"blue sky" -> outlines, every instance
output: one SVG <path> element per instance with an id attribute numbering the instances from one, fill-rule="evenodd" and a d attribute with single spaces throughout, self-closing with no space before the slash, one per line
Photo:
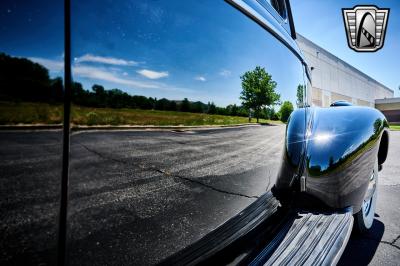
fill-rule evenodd
<path id="1" fill-rule="evenodd" d="M 386 0 L 388 1 L 375 1 L 371 0 L 367 1 L 339 0 L 332 1 L 322 0 L 292 0 L 291 2 L 296 29 L 296 31 L 332 53 L 388 87 L 395 91 L 395 96 L 400 97 L 399 88 L 400 82 L 400 1 Z M 380 50 L 374 53 L 358 53 L 352 50 L 348 47 L 344 29 L 341 8 L 351 8 L 358 4 L 371 4 L 376 5 L 381 8 L 390 8 L 390 12 L 384 47 Z"/>
<path id="2" fill-rule="evenodd" d="M 187 97 L 192 100 L 213 101 L 220 105 L 239 103 L 240 83 L 239 76 L 257 65 L 263 65 L 278 82 L 278 90 L 282 95 L 283 100 L 293 100 L 294 88 L 288 93 L 286 88 L 294 87 L 284 76 L 290 74 L 277 72 L 269 66 L 287 60 L 291 60 L 281 48 L 273 47 L 277 52 L 273 54 L 266 53 L 265 48 L 272 48 L 267 39 L 261 39 L 257 36 L 264 36 L 261 29 L 247 23 L 248 19 L 238 15 L 236 10 L 226 8 L 226 4 L 221 1 L 211 10 L 200 1 L 118 1 L 104 0 L 100 1 L 87 0 L 83 1 L 73 1 L 72 12 L 73 29 L 72 44 L 74 79 L 82 83 L 87 90 L 95 83 L 104 85 L 107 89 L 119 88 L 133 94 L 151 96 L 159 98 L 180 99 Z M 326 49 L 392 89 L 399 97 L 400 73 L 395 65 L 399 60 L 400 5 L 398 1 L 372 1 L 378 6 L 391 8 L 385 47 L 376 53 L 357 53 L 348 48 L 345 35 L 341 11 L 342 7 L 351 7 L 358 3 L 353 1 L 331 1 L 291 0 L 292 8 L 297 31 Z M 51 1 L 39 0 L 35 1 L 3 0 L 0 4 L 0 51 L 16 56 L 27 57 L 48 67 L 52 76 L 62 75 L 63 39 L 63 4 L 61 0 Z M 235 31 L 217 26 L 230 24 Z M 195 13 L 211 19 L 197 19 Z M 176 15 L 165 10 L 177 10 Z"/>

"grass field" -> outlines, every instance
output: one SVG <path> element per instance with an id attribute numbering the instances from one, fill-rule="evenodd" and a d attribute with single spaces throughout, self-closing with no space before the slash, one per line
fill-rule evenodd
<path id="1" fill-rule="evenodd" d="M 42 103 L 20 103 L 0 102 L 0 124 L 4 125 L 7 124 L 59 124 L 62 122 L 63 110 L 63 106 L 59 104 L 54 105 Z"/>
<path id="2" fill-rule="evenodd" d="M 390 125 L 390 129 L 393 130 L 399 130 L 400 132 L 400 125 Z"/>
<path id="3" fill-rule="evenodd" d="M 248 123 L 248 118 L 244 117 L 215 115 L 166 111 L 128 109 L 94 108 L 77 106 L 72 106 L 71 119 L 73 125 L 87 125 L 91 126 L 96 125 L 153 125 L 157 126 L 176 125 L 192 126 L 209 125 L 230 125 L 235 124 Z M 40 103 L 14 103 L 0 102 L 0 124 L 4 125 L 27 124 L 60 124 L 62 121 L 62 116 L 63 112 L 62 105 L 55 105 Z M 260 119 L 260 123 L 282 123 L 279 121 L 272 121 Z M 252 118 L 252 122 L 257 121 Z"/>

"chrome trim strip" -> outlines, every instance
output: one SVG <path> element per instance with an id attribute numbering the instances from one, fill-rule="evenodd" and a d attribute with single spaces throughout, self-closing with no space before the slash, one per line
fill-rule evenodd
<path id="1" fill-rule="evenodd" d="M 288 48 L 292 51 L 295 56 L 305 65 L 308 66 L 306 60 L 297 44 L 279 22 L 275 18 L 264 6 L 260 5 L 257 0 L 224 0 L 242 12 L 257 23 L 262 27 L 269 32 Z"/>
<path id="2" fill-rule="evenodd" d="M 256 0 L 256 1 L 275 17 L 276 20 L 284 27 L 288 26 L 289 25 L 288 16 L 288 12 L 285 1 L 283 2 L 285 6 L 286 16 L 284 19 L 275 8 L 271 6 L 271 4 L 265 0 Z M 289 29 L 290 31 L 290 28 Z"/>
<path id="3" fill-rule="evenodd" d="M 347 230 L 345 238 L 343 242 L 343 244 L 339 250 L 334 258 L 333 257 L 332 264 L 333 266 L 337 265 L 340 259 L 343 254 L 343 253 L 346 248 L 350 238 L 354 222 L 354 219 L 352 215 L 350 225 Z"/>

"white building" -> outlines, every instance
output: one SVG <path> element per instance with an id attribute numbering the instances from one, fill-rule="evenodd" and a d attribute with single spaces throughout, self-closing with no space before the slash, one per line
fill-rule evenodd
<path id="1" fill-rule="evenodd" d="M 393 98 L 394 91 L 385 86 L 322 48 L 312 42 L 304 37 L 298 34 L 297 41 L 312 71 L 312 90 L 308 94 L 313 105 L 318 106 L 327 107 L 333 102 L 339 100 L 345 100 L 356 105 L 375 107 L 375 99 Z"/>

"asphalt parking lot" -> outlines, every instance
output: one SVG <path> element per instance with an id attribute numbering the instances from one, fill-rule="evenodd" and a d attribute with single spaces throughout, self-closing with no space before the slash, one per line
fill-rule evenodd
<path id="1" fill-rule="evenodd" d="M 284 132 L 284 126 L 263 126 L 229 129 L 179 132 L 169 131 L 98 131 L 74 133 L 71 137 L 71 163 L 68 241 L 69 265 L 91 264 L 144 264 L 155 263 L 198 239 L 237 213 L 273 185 L 277 167 L 281 156 Z M 26 260 L 39 264 L 50 264 L 54 263 L 59 181 L 57 177 L 60 170 L 60 132 L 0 132 L 0 157 L 1 191 L 0 204 L 2 208 L 0 233 L 4 236 L 1 246 L 3 261 L 14 264 Z M 400 182 L 397 156 L 400 152 L 400 132 L 391 132 L 391 142 L 388 159 L 380 173 L 378 206 L 373 230 L 367 236 L 361 237 L 353 234 L 339 265 L 397 265 L 400 260 Z M 18 247 L 23 242 L 23 248 Z"/>
<path id="2" fill-rule="evenodd" d="M 71 151 L 68 224 L 68 256 L 70 265 L 95 264 L 130 264 L 145 265 L 156 263 L 200 238 L 243 209 L 274 184 L 283 148 L 284 126 L 257 126 L 229 129 L 190 131 L 95 131 L 74 133 L 71 137 Z M 56 224 L 57 220 L 60 164 L 61 132 L 47 131 L 31 132 L 0 132 L 1 157 L 0 168 L 2 179 L 0 203 L 3 208 L 1 232 L 6 240 L 1 242 L 2 259 L 15 265 L 27 260 L 39 264 L 53 264 L 55 257 Z"/>
<path id="3" fill-rule="evenodd" d="M 70 222 L 70 249 L 73 264 L 93 261 L 94 256 L 98 262 L 145 265 L 156 263 L 197 240 L 237 213 L 272 186 L 277 172 L 283 146 L 284 126 L 257 126 L 239 128 L 181 132 L 177 131 L 158 132 L 154 131 L 109 132 L 105 131 L 79 133 L 72 136 L 70 185 L 71 189 Z"/>

